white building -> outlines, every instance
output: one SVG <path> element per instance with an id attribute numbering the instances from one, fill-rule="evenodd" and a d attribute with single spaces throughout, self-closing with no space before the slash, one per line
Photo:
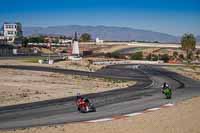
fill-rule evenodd
<path id="1" fill-rule="evenodd" d="M 99 39 L 100 38 L 96 38 L 96 43 L 99 44 L 103 44 L 104 41 Z"/>
<path id="2" fill-rule="evenodd" d="M 62 44 L 72 44 L 73 40 L 65 39 L 59 39 L 59 43 Z"/>
<path id="3" fill-rule="evenodd" d="M 21 38 L 23 36 L 22 31 L 22 27 L 20 23 L 4 23 L 3 28 L 3 33 L 5 38 L 9 43 L 13 43 L 16 39 L 17 38 Z"/>

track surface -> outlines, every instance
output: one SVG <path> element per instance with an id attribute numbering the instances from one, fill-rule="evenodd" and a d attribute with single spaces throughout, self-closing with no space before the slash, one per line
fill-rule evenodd
<path id="1" fill-rule="evenodd" d="M 61 73 L 66 74 L 84 75 L 98 77 L 108 77 L 116 79 L 120 79 L 133 80 L 138 81 L 135 86 L 131 86 L 125 89 L 116 90 L 93 94 L 85 95 L 94 103 L 97 108 L 97 112 L 93 113 L 82 114 L 77 112 L 75 104 L 75 97 L 71 97 L 60 99 L 39 102 L 5 107 L 0 107 L 0 129 L 6 129 L 21 128 L 37 126 L 56 124 L 76 122 L 86 121 L 91 120 L 108 117 L 137 112 L 142 111 L 149 108 L 153 108 L 167 103 L 172 103 L 176 102 L 190 98 L 194 96 L 199 96 L 200 94 L 199 82 L 179 75 L 175 73 L 167 71 L 157 66 L 145 65 L 140 65 L 139 67 L 136 65 L 120 65 L 110 66 L 103 69 L 94 73 L 77 71 L 60 69 L 47 68 L 43 67 L 23 66 L 4 66 L 0 65 L 0 68 L 7 68 L 27 70 L 44 71 Z M 173 89 L 173 96 L 171 100 L 166 100 L 164 96 L 161 93 L 160 89 L 163 83 L 163 82 L 167 82 Z"/>

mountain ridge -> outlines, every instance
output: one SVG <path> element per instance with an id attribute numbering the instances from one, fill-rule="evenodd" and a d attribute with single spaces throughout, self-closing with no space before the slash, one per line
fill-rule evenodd
<path id="1" fill-rule="evenodd" d="M 158 41 L 164 43 L 176 43 L 180 42 L 180 37 L 172 35 L 165 33 L 158 32 L 150 30 L 138 29 L 126 27 L 110 26 L 99 25 L 95 26 L 83 25 L 60 25 L 60 26 L 36 27 L 23 27 L 24 34 L 25 36 L 38 35 L 58 35 L 73 36 L 75 31 L 79 33 L 79 35 L 83 33 L 87 33 L 91 34 L 93 39 L 97 38 L 97 37 L 104 40 L 115 41 L 128 41 L 132 40 L 141 41 L 149 41 L 153 42 L 154 41 Z M 200 38 L 200 36 L 197 37 Z"/>

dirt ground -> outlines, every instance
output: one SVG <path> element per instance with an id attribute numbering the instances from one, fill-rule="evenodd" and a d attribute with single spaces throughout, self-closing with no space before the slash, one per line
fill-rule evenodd
<path id="1" fill-rule="evenodd" d="M 93 51 L 96 53 L 110 53 L 123 49 L 129 48 L 133 48 L 136 46 L 126 45 L 113 45 L 111 46 L 105 46 L 97 48 Z"/>
<path id="2" fill-rule="evenodd" d="M 78 123 L 61 125 L 32 128 L 23 129 L 11 131 L 0 131 L 2 133 L 80 133 L 78 132 L 85 133 L 94 133 L 92 132 L 99 133 L 134 133 L 132 132 L 139 133 L 199 133 L 200 131 L 200 117 L 199 113 L 200 107 L 200 97 L 196 97 L 196 98 L 191 99 L 178 104 L 176 106 L 169 108 L 164 108 L 160 110 L 153 112 L 151 112 L 137 116 L 133 117 L 115 120 L 114 121 L 95 123 Z"/>
<path id="3" fill-rule="evenodd" d="M 88 71 L 96 71 L 102 68 L 103 67 L 105 66 L 102 65 L 95 65 L 89 64 L 89 61 L 87 60 L 96 60 L 96 58 L 90 59 L 92 58 L 86 58 L 80 61 L 72 61 L 68 60 L 64 61 L 56 62 L 53 64 L 40 64 L 38 63 L 36 58 L 20 58 L 22 59 L 12 60 L 14 59 L 4 60 L 0 60 L 0 64 L 3 65 L 20 65 L 35 66 L 50 67 L 55 68 L 59 68 L 75 70 Z"/>
<path id="4" fill-rule="evenodd" d="M 17 104 L 32 102 L 45 100 L 52 99 L 61 98 L 70 96 L 74 96 L 78 93 L 84 94 L 88 93 L 92 93 L 106 91 L 114 89 L 123 88 L 125 88 L 131 85 L 133 85 L 137 82 L 131 81 L 113 81 L 115 80 L 110 81 L 106 80 L 108 79 L 92 78 L 84 76 L 66 75 L 54 73 L 46 72 L 29 71 L 23 70 L 17 70 L 0 68 L 0 106 L 10 105 Z"/>
<path id="5" fill-rule="evenodd" d="M 187 77 L 191 78 L 195 80 L 200 80 L 200 66 L 169 66 L 167 67 L 163 67 L 166 69 L 180 74 Z"/>

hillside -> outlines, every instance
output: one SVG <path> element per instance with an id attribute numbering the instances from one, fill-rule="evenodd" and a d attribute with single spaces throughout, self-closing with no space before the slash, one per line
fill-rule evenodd
<path id="1" fill-rule="evenodd" d="M 179 39 L 180 38 L 175 36 L 163 33 L 146 30 L 135 29 L 131 28 L 124 27 L 120 27 L 100 26 L 87 26 L 73 25 L 70 25 L 66 26 L 61 26 L 41 27 L 25 27 L 23 28 L 24 34 L 25 36 L 34 35 L 60 35 L 73 36 L 74 32 L 78 32 L 80 34 L 85 33 L 89 33 L 91 34 L 93 39 L 94 39 L 97 37 L 101 38 L 100 39 L 112 41 L 128 41 L 132 40 L 143 41 L 150 41 L 169 42 L 178 42 Z"/>

